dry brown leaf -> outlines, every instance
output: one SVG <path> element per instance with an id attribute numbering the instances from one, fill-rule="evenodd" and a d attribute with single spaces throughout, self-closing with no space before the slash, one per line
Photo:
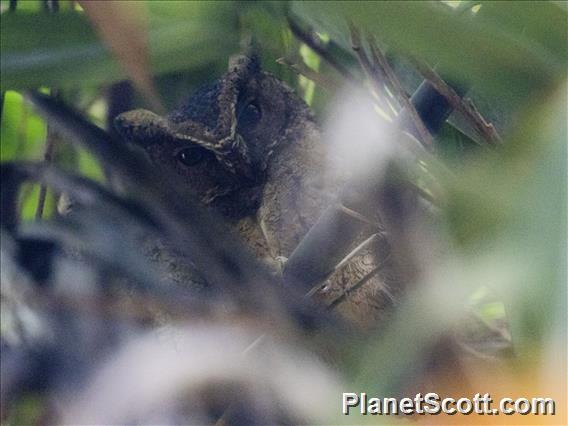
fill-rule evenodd
<path id="1" fill-rule="evenodd" d="M 152 80 L 150 69 L 146 8 L 144 2 L 128 1 L 114 1 L 78 0 L 86 15 L 91 21 L 103 40 L 112 51 L 125 71 L 155 111 L 163 112 L 162 103 Z"/>

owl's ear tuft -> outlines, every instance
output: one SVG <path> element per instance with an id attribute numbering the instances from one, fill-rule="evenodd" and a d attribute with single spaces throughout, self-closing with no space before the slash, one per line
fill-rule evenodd
<path id="1" fill-rule="evenodd" d="M 170 134 L 166 120 L 162 117 L 150 111 L 142 109 L 138 109 L 132 111 L 126 112 L 119 115 L 114 119 L 114 126 L 117 131 L 123 138 L 140 146 L 145 147 L 161 141 Z"/>
<path id="2" fill-rule="evenodd" d="M 251 53 L 246 55 L 240 54 L 231 56 L 229 60 L 228 67 L 228 71 L 236 73 L 242 76 L 249 76 L 257 73 L 261 70 L 260 64 L 260 60 L 259 56 L 255 53 Z"/>

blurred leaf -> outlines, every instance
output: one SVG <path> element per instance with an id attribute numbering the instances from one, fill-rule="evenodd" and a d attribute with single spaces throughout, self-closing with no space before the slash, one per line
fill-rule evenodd
<path id="1" fill-rule="evenodd" d="M 482 6 L 482 12 L 478 16 L 482 21 L 495 24 L 507 29 L 514 33 L 516 37 L 540 44 L 565 63 L 568 59 L 568 52 L 566 44 L 566 28 L 568 17 L 566 9 L 555 3 L 542 1 L 505 2 L 483 1 Z"/>
<path id="2" fill-rule="evenodd" d="M 28 395 L 17 402 L 11 413 L 9 418 L 5 419 L 9 425 L 15 425 L 34 424 L 41 420 L 42 412 L 41 398 L 36 395 Z"/>
<path id="3" fill-rule="evenodd" d="M 94 34 L 84 16 L 76 13 L 62 13 L 51 15 L 36 13 L 18 13 L 1 15 L 1 51 L 2 89 L 11 88 L 23 88 L 44 85 L 52 86 L 83 82 L 96 82 L 96 74 L 100 75 L 99 79 L 105 76 L 118 75 L 118 68 Z"/>
<path id="4" fill-rule="evenodd" d="M 32 0 L 30 1 L 18 1 L 17 4 L 17 9 L 15 10 L 21 11 L 25 10 L 30 11 L 38 11 L 42 9 L 43 8 L 42 1 L 40 0 Z M 2 3 L 2 11 L 7 10 L 8 10 L 9 6 L 9 0 L 3 0 Z"/>
<path id="5" fill-rule="evenodd" d="M 2 111 L 2 117 L 0 131 L 1 144 L 0 145 L 0 161 L 25 160 L 37 160 L 41 159 L 43 153 L 42 149 L 45 141 L 47 128 L 43 119 L 39 116 L 23 101 L 23 97 L 18 93 L 13 91 L 6 91 L 4 98 L 4 105 Z"/>
<path id="6" fill-rule="evenodd" d="M 499 28 L 464 15 L 456 16 L 449 7 L 428 2 L 327 2 L 323 8 L 320 2 L 293 2 L 292 12 L 315 27 L 319 31 L 327 32 L 334 38 L 349 47 L 347 20 L 369 31 L 394 48 L 423 58 L 439 66 L 440 70 L 478 84 L 480 88 L 513 99 L 526 96 L 534 90 L 549 88 L 565 73 L 565 58 L 552 55 L 549 51 L 525 39 L 520 38 Z"/>
<path id="7" fill-rule="evenodd" d="M 448 190 L 448 205 L 445 210 L 449 220 L 439 231 L 449 231 L 451 249 L 431 267 L 430 277 L 420 282 L 398 308 L 394 320 L 380 337 L 354 356 L 361 359 L 357 387 L 373 394 L 387 395 L 402 391 L 406 381 L 412 381 L 436 339 L 451 330 L 463 314 L 463 305 L 481 285 L 503 299 L 504 307 L 497 301 L 483 310 L 484 318 L 502 319 L 505 311 L 510 322 L 516 355 L 514 375 L 537 371 L 547 348 L 546 342 L 558 338 L 555 322 L 566 314 L 566 146 L 567 86 L 563 83 L 551 94 L 542 94 L 523 115 L 514 135 L 500 149 L 483 152 L 462 167 L 459 175 L 450 176 L 446 183 Z M 485 390 L 493 394 L 495 384 L 484 379 Z M 566 345 L 558 358 L 565 359 Z M 561 326 L 565 343 L 566 323 Z"/>
<path id="8" fill-rule="evenodd" d="M 436 152 L 443 158 L 451 161 L 455 161 L 459 164 L 461 159 L 469 152 L 475 152 L 479 147 L 478 143 L 463 132 L 459 128 L 447 122 L 442 127 L 439 134 L 436 138 L 435 143 L 437 151 Z"/>
<path id="9" fill-rule="evenodd" d="M 17 12 L 13 14 L 5 13 L 1 15 L 1 89 L 37 87 L 43 85 L 52 87 L 81 86 L 112 82 L 126 76 L 97 37 L 83 14 L 70 12 L 53 14 Z M 225 59 L 237 49 L 237 33 L 236 4 L 227 2 L 149 2 L 148 6 L 149 14 L 149 43 L 152 72 L 158 74 L 180 69 L 192 68 Z"/>
<path id="10" fill-rule="evenodd" d="M 87 151 L 83 149 L 78 149 L 78 168 L 81 174 L 90 178 L 96 181 L 102 181 L 104 177 L 102 169 L 97 160 Z"/>
<path id="11" fill-rule="evenodd" d="M 483 319 L 488 322 L 493 321 L 497 319 L 502 319 L 506 317 L 506 314 L 504 304 L 501 302 L 494 302 L 490 303 L 486 303 L 482 305 L 477 309 Z"/>
<path id="12" fill-rule="evenodd" d="M 331 37 L 329 48 L 344 64 L 354 64 L 344 17 L 376 34 L 390 47 L 389 58 L 402 59 L 397 51 L 420 55 L 444 71 L 477 84 L 488 105 L 478 105 L 484 116 L 504 130 L 505 144 L 493 150 L 474 149 L 469 156 L 470 134 L 446 124 L 439 139 L 437 154 L 450 161 L 457 173 L 445 173 L 445 168 L 427 156 L 415 179 L 426 191 L 431 183 L 446 190 L 432 234 L 433 244 L 426 244 L 426 276 L 397 308 L 398 312 L 381 337 L 373 336 L 364 343 L 344 345 L 360 375 L 347 377 L 357 390 L 391 396 L 406 383 L 416 382 L 421 365 L 429 362 L 430 348 L 440 335 L 445 335 L 464 319 L 465 306 L 471 301 L 485 322 L 510 322 L 517 358 L 506 367 L 523 366 L 532 376 L 528 379 L 513 367 L 507 381 L 483 368 L 465 370 L 467 376 L 475 379 L 479 389 L 493 393 L 500 385 L 504 395 L 516 390 L 526 396 L 545 383 L 542 393 L 550 396 L 550 385 L 565 384 L 566 334 L 566 125 L 567 87 L 556 83 L 565 76 L 567 11 L 565 2 L 538 3 L 484 2 L 479 13 L 458 15 L 443 5 L 423 2 L 298 3 L 291 5 L 296 15 Z M 83 13 L 44 14 L 41 1 L 19 1 L 17 14 L 1 14 L 1 89 L 39 86 L 72 86 L 76 89 L 63 91 L 64 98 L 101 126 L 106 120 L 107 104 L 99 84 L 126 77 L 121 65 L 148 48 L 137 72 L 158 73 L 159 87 L 169 106 L 193 88 L 217 77 L 225 66 L 227 56 L 238 50 L 237 42 L 254 35 L 262 45 L 263 66 L 298 88 L 298 77 L 274 63 L 277 57 L 303 53 L 307 63 L 316 58 L 292 37 L 284 18 L 288 4 L 281 2 L 120 2 L 131 13 L 143 6 L 148 12 L 147 30 L 121 33 L 126 28 L 111 28 L 133 21 L 127 12 L 102 16 L 102 24 L 113 25 L 104 31 L 113 43 L 124 42 L 123 60 L 116 61 L 97 36 Z M 15 91 L 7 91 L 2 115 L 0 161 L 42 159 L 47 127 Z M 74 234 L 92 251 L 99 248 L 118 265 L 154 279 L 130 259 L 131 249 L 123 250 L 124 232 L 132 223 L 98 204 L 92 213 L 93 224 L 102 223 Z M 103 179 L 98 162 L 87 152 L 63 143 L 54 161 L 59 168 L 79 170 L 92 179 Z M 19 199 L 24 219 L 34 220 L 38 202 L 38 185 L 25 184 Z M 8 424 L 33 423 L 46 409 L 36 411 L 24 399 L 19 415 L 7 419 Z M 444 388 L 439 383 L 447 377 L 438 377 L 431 391 L 460 393 L 462 384 L 453 374 Z M 420 80 L 408 66 L 396 69 L 411 88 Z M 55 200 L 50 190 L 46 205 L 46 216 L 54 212 Z M 544 380 L 542 362 L 548 362 L 554 380 Z M 211 363 L 189 363 L 183 358 L 180 367 L 202 366 L 212 369 Z M 71 282 L 89 286 L 88 272 Z M 70 348 L 91 348 L 73 337 Z M 180 377 L 176 364 L 166 372 L 175 380 Z M 85 351 L 83 362 L 93 366 L 92 351 Z M 48 387 L 48 397 L 58 403 L 59 393 Z M 300 380 L 293 378 L 283 385 L 294 389 Z M 563 365 L 550 363 L 550 349 Z M 324 61 L 319 66 L 323 74 L 331 70 Z M 243 346 L 249 350 L 257 329 Z M 60 331 L 74 337 L 78 335 L 62 326 Z M 108 270 L 99 276 L 108 286 Z M 66 320 L 83 312 L 70 310 Z M 391 416 L 372 419 L 392 423 Z M 136 384 L 141 375 L 136 370 L 132 377 Z M 103 9 L 117 5 L 97 2 Z M 318 105 L 318 85 L 312 107 Z M 219 339 L 211 339 L 213 354 Z M 234 358 L 241 364 L 241 347 Z M 451 421 L 456 417 L 440 417 L 440 422 Z M 85 407 L 92 407 L 92 399 L 87 398 Z"/>
<path id="13" fill-rule="evenodd" d="M 97 29 L 106 45 L 111 49 L 123 68 L 156 112 L 163 110 L 159 96 L 153 84 L 149 64 L 146 10 L 143 3 L 130 3 L 117 1 L 111 2 L 99 2 L 79 1 L 86 14 Z"/>
<path id="14" fill-rule="evenodd" d="M 515 133 L 507 144 L 497 153 L 492 153 L 473 162 L 463 169 L 460 178 L 450 183 L 451 191 L 449 210 L 449 221 L 454 237 L 474 268 L 487 271 L 481 282 L 506 296 L 507 312 L 510 316 L 515 344 L 520 354 L 534 353 L 542 344 L 556 317 L 556 307 L 566 285 L 562 268 L 566 261 L 566 142 L 567 138 L 566 121 L 567 112 L 566 87 L 564 83 L 552 95 L 544 96 L 523 114 Z"/>

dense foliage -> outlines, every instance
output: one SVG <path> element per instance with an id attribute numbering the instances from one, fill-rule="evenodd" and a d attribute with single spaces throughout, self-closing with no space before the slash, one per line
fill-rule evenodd
<path id="1" fill-rule="evenodd" d="M 166 402 L 150 415 L 129 408 L 168 392 L 188 396 L 192 422 L 211 422 L 233 414 L 241 421 L 341 422 L 340 393 L 355 390 L 383 396 L 402 395 L 423 379 L 434 393 L 459 395 L 471 391 L 511 396 L 549 396 L 557 399 L 557 416 L 538 420 L 558 425 L 566 421 L 567 298 L 566 271 L 567 11 L 566 2 L 341 2 L 9 1 L 1 0 L 1 42 L 2 282 L 2 424 L 24 424 L 56 419 L 126 422 L 184 422 Z M 170 110 L 197 87 L 218 77 L 226 68 L 228 57 L 245 49 L 252 42 L 260 51 L 263 67 L 289 84 L 312 107 L 322 124 L 340 102 L 346 82 L 360 86 L 377 98 L 377 120 L 392 117 L 405 105 L 398 96 L 413 93 L 429 72 L 469 88 L 467 98 L 433 139 L 433 149 L 414 149 L 415 161 L 402 163 L 405 179 L 436 208 L 435 220 L 401 236 L 415 249 L 420 274 L 392 320 L 378 332 L 344 332 L 327 317 L 318 317 L 324 331 L 306 330 L 295 317 L 298 302 L 262 287 L 273 279 L 227 240 L 212 219 L 190 207 L 168 208 L 173 196 L 161 194 L 136 166 L 120 157 L 107 158 L 113 147 L 97 149 L 96 133 L 71 137 L 37 110 L 39 92 L 59 99 L 115 138 L 110 124 L 115 114 L 134 107 Z M 158 274 L 135 249 L 138 226 L 175 238 L 200 259 L 242 274 L 229 280 L 241 286 L 228 291 L 221 285 L 222 297 L 192 296 L 177 288 L 160 288 Z M 211 388 L 209 412 L 200 412 L 206 398 L 197 388 L 207 381 L 244 383 L 285 403 L 275 408 L 257 395 L 247 396 L 259 405 L 241 414 L 233 390 Z M 451 355 L 440 351 L 439 341 L 455 335 L 472 357 L 423 378 L 425 366 Z M 376 48 L 400 82 L 399 93 L 365 67 L 364 58 L 372 58 Z M 125 168 L 125 179 L 145 185 L 125 198 L 115 197 L 107 168 Z M 89 212 L 79 218 L 66 220 L 60 209 L 69 195 Z M 65 253 L 79 251 L 68 266 L 45 256 L 53 243 Z M 331 367 L 314 354 L 331 342 L 341 347 Z M 160 348 L 168 339 L 177 340 L 185 362 L 170 359 Z M 9 218 L 5 203 L 17 189 L 17 218 Z M 269 312 L 270 297 L 287 307 L 281 312 Z M 255 353 L 256 339 L 276 341 Z M 234 407 L 221 403 L 223 396 L 233 395 Z M 184 212 L 200 219 L 184 225 Z M 145 371 L 164 380 L 141 380 Z M 275 328 L 273 321 L 283 321 L 288 325 Z M 205 244 L 211 234 L 220 238 Z M 32 370 L 35 362 L 45 370 Z"/>

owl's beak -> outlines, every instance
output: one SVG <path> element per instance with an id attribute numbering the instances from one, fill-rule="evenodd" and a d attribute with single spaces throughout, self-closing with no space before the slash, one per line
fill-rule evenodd
<path id="1" fill-rule="evenodd" d="M 261 171 L 241 135 L 237 133 L 233 139 L 223 147 L 222 151 L 217 150 L 218 157 L 222 162 L 231 172 L 244 178 L 253 183 L 258 182 L 261 176 Z"/>

